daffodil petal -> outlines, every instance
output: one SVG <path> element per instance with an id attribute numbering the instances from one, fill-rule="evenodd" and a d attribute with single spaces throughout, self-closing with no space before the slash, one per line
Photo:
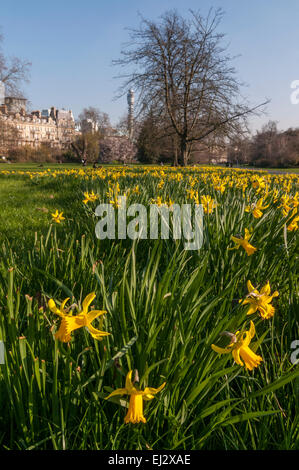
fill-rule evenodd
<path id="1" fill-rule="evenodd" d="M 106 397 L 105 398 L 106 400 L 114 396 L 122 395 L 127 394 L 128 394 L 127 390 L 124 388 L 119 388 L 112 392 Z"/>
<path id="2" fill-rule="evenodd" d="M 262 293 L 260 294 L 267 294 L 265 295 L 269 296 L 271 291 L 269 282 L 268 280 L 267 284 L 264 285 L 266 286 L 263 286 L 260 292 Z"/>
<path id="3" fill-rule="evenodd" d="M 251 305 L 250 306 L 247 311 L 247 315 L 249 315 L 253 314 L 257 311 L 258 307 L 253 304 Z"/>
<path id="4" fill-rule="evenodd" d="M 250 293 L 256 291 L 256 290 L 252 284 L 250 280 L 248 280 L 247 283 L 248 292 Z"/>
<path id="5" fill-rule="evenodd" d="M 86 296 L 82 304 L 83 310 L 86 314 L 89 306 L 92 302 L 96 296 L 97 295 L 93 292 Z"/>
<path id="6" fill-rule="evenodd" d="M 161 391 L 164 387 L 165 387 L 166 383 L 165 381 L 161 386 L 156 389 L 151 387 L 146 387 L 143 392 L 143 394 L 148 395 L 146 394 L 154 395 Z"/>
<path id="7" fill-rule="evenodd" d="M 90 324 L 87 326 L 86 327 L 88 331 L 91 335 L 94 338 L 101 341 L 102 337 L 110 335 L 110 334 L 111 333 L 98 330 L 91 325 Z"/>
<path id="8" fill-rule="evenodd" d="M 250 327 L 249 331 L 250 339 L 252 339 L 255 335 L 255 326 L 253 322 L 254 321 L 250 321 Z"/>
<path id="9" fill-rule="evenodd" d="M 66 298 L 61 304 L 60 306 L 60 310 L 62 310 L 63 312 L 65 305 L 69 299 L 70 298 Z"/>
<path id="10" fill-rule="evenodd" d="M 53 299 L 50 299 L 48 302 L 48 306 L 51 311 L 56 314 L 62 317 L 65 315 L 57 308 L 55 303 Z"/>
<path id="11" fill-rule="evenodd" d="M 211 346 L 214 351 L 220 354 L 227 354 L 231 352 L 231 349 L 226 348 L 222 348 L 217 346 L 213 344 Z"/>
<path id="12" fill-rule="evenodd" d="M 103 315 L 107 313 L 107 311 L 103 310 L 91 310 L 87 315 L 87 322 L 90 323 L 96 318 L 101 315 Z"/>
<path id="13" fill-rule="evenodd" d="M 137 389 L 133 386 L 131 378 L 132 378 L 132 374 L 133 370 L 130 370 L 127 375 L 126 377 L 126 381 L 125 386 L 129 393 L 131 393 L 131 392 L 136 390 Z"/>

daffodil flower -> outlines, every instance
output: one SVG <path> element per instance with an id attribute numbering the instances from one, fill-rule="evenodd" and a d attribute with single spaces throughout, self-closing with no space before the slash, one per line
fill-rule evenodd
<path id="1" fill-rule="evenodd" d="M 56 212 L 51 214 L 53 219 L 56 223 L 60 223 L 61 221 L 65 219 L 65 217 L 63 217 L 63 212 L 59 213 L 59 212 L 57 209 Z"/>
<path id="2" fill-rule="evenodd" d="M 242 301 L 242 299 L 239 301 L 243 304 L 250 304 L 247 314 L 248 315 L 254 314 L 258 310 L 260 313 L 262 318 L 267 319 L 271 318 L 274 314 L 275 308 L 270 304 L 273 298 L 279 295 L 278 291 L 275 291 L 271 296 L 271 291 L 269 281 L 267 283 L 259 292 L 258 289 L 254 288 L 250 280 L 248 280 L 247 284 L 248 292 L 249 292 L 246 299 Z"/>
<path id="3" fill-rule="evenodd" d="M 84 204 L 87 204 L 89 201 L 94 202 L 98 197 L 98 195 L 94 194 L 94 191 L 90 192 L 92 193 L 84 192 L 85 199 L 83 201 Z"/>
<path id="4" fill-rule="evenodd" d="M 160 387 L 156 389 L 151 387 L 146 387 L 143 391 L 139 390 L 133 385 L 132 380 L 132 370 L 130 370 L 126 377 L 125 388 L 121 388 L 117 389 L 110 394 L 106 399 L 119 395 L 129 395 L 130 397 L 129 406 L 127 414 L 124 419 L 125 423 L 127 424 L 131 422 L 133 424 L 141 422 L 146 423 L 146 419 L 143 414 L 143 400 L 152 400 L 154 397 L 154 395 L 161 391 L 165 387 L 166 383 L 165 381 Z"/>
<path id="5" fill-rule="evenodd" d="M 287 227 L 287 230 L 290 231 L 294 231 L 298 230 L 299 215 L 297 215 Z M 292 217 L 297 214 L 297 208 L 296 206 L 293 210 L 291 218 Z"/>
<path id="6" fill-rule="evenodd" d="M 291 206 L 292 204 L 290 196 L 287 194 L 286 194 L 281 197 L 281 205 L 277 207 L 280 208 L 282 208 L 283 216 L 286 217 L 291 209 Z"/>
<path id="7" fill-rule="evenodd" d="M 257 190 L 257 194 L 258 193 L 263 189 L 265 188 L 266 184 L 264 177 L 261 177 L 255 176 L 253 182 L 252 180 L 252 184 L 253 188 Z"/>
<path id="8" fill-rule="evenodd" d="M 246 252 L 249 257 L 251 255 L 258 249 L 256 248 L 250 244 L 249 244 L 248 240 L 250 239 L 251 235 L 248 229 L 246 227 L 245 229 L 245 233 L 244 238 L 239 238 L 232 236 L 231 235 L 231 239 L 235 242 L 237 246 L 230 249 L 239 249 L 240 246 L 242 246 Z"/>
<path id="9" fill-rule="evenodd" d="M 208 195 L 202 195 L 201 198 L 201 203 L 203 206 L 204 213 L 209 214 L 211 214 L 216 206 L 217 206 L 217 204 L 214 199 L 210 198 L 212 197 Z"/>
<path id="10" fill-rule="evenodd" d="M 236 363 L 242 366 L 245 364 L 246 369 L 252 370 L 259 365 L 263 361 L 262 357 L 255 354 L 249 347 L 251 340 L 255 335 L 255 327 L 253 322 L 251 320 L 249 331 L 242 332 L 238 331 L 233 335 L 229 334 L 234 339 L 226 348 L 222 348 L 217 346 L 213 344 L 211 346 L 214 351 L 220 354 L 227 354 L 232 353 L 233 358 Z M 243 364 L 242 359 L 244 362 Z"/>
<path id="11" fill-rule="evenodd" d="M 110 335 L 110 333 L 98 330 L 94 328 L 91 324 L 92 321 L 99 316 L 108 312 L 104 311 L 98 310 L 93 310 L 88 313 L 88 308 L 96 296 L 94 292 L 87 295 L 82 304 L 83 310 L 76 315 L 69 314 L 64 310 L 65 305 L 69 298 L 66 298 L 61 304 L 60 308 L 57 308 L 55 303 L 53 299 L 49 299 L 48 305 L 51 311 L 62 318 L 59 330 L 55 333 L 55 338 L 63 342 L 69 342 L 71 339 L 71 332 L 82 327 L 86 327 L 92 337 L 98 340 L 102 340 L 102 337 Z"/>
<path id="12" fill-rule="evenodd" d="M 252 214 L 255 218 L 259 218 L 262 217 L 263 213 L 262 210 L 264 210 L 269 207 L 269 204 L 265 206 L 263 206 L 263 198 L 260 198 L 256 204 L 252 204 L 251 206 L 247 206 L 245 209 L 246 212 L 252 212 Z"/>

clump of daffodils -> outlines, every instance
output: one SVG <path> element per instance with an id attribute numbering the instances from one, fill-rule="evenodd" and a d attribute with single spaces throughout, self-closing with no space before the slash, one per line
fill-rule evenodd
<path id="1" fill-rule="evenodd" d="M 87 204 L 89 202 L 94 202 L 97 198 L 98 200 L 98 195 L 94 193 L 94 191 L 90 192 L 92 193 L 86 192 L 84 192 L 84 197 L 85 197 L 83 201 L 84 204 Z"/>

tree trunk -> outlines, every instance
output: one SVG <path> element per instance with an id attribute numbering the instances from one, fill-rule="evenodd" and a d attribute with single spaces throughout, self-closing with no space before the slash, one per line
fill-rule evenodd
<path id="1" fill-rule="evenodd" d="M 174 154 L 173 166 L 177 167 L 178 165 L 178 150 L 177 143 L 175 138 L 172 138 L 173 156 Z"/>
<path id="2" fill-rule="evenodd" d="M 188 158 L 189 154 L 188 152 L 186 139 L 185 137 L 181 137 L 180 148 L 180 153 L 178 162 L 180 166 L 187 166 L 188 162 Z"/>

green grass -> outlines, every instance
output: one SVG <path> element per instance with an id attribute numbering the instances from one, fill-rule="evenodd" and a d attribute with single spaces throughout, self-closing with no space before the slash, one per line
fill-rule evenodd
<path id="1" fill-rule="evenodd" d="M 269 206 L 261 219 L 254 219 L 251 214 L 244 211 L 246 203 L 241 190 L 234 186 L 222 194 L 215 190 L 209 178 L 205 183 L 200 175 L 194 187 L 202 194 L 209 194 L 219 202 L 216 211 L 204 219 L 204 246 L 198 251 L 184 251 L 182 241 L 164 240 L 97 240 L 94 233 L 97 220 L 93 213 L 98 202 L 83 205 L 83 191 L 93 189 L 99 196 L 99 201 L 107 201 L 106 193 L 117 169 L 107 171 L 106 178 L 62 175 L 56 177 L 0 176 L 0 254 L 0 336 L 6 344 L 6 364 L 0 366 L 0 446 L 5 449 L 276 449 L 298 449 L 298 404 L 299 370 L 290 361 L 290 343 L 298 337 L 298 234 L 284 230 L 286 219 L 269 194 Z M 102 325 L 94 321 L 94 326 L 112 334 L 99 343 L 83 328 L 75 331 L 69 345 L 54 340 L 53 335 L 61 320 L 48 309 L 47 300 L 52 297 L 58 304 L 67 297 L 78 306 L 91 291 L 96 291 L 95 308 L 108 310 Z M 128 196 L 128 201 L 147 203 L 159 194 L 165 199 L 167 195 L 177 203 L 188 202 L 186 195 L 192 170 L 183 171 L 183 180 L 177 182 L 167 175 L 162 189 L 156 189 L 161 178 L 138 169 L 117 178 L 122 192 L 139 184 L 142 193 Z M 145 405 L 146 424 L 124 425 L 125 408 L 118 398 L 104 400 L 112 389 L 124 387 L 125 376 L 129 369 L 138 369 L 141 386 L 159 387 L 166 380 L 166 388 Z M 249 346 L 263 357 L 263 363 L 251 373 L 233 362 L 231 354 L 219 356 L 211 348 L 212 343 L 221 344 L 219 333 L 248 327 L 251 319 L 255 321 L 256 335 Z M 246 308 L 238 302 L 247 294 L 247 279 L 260 288 L 270 279 L 271 291 L 278 290 L 280 296 L 272 301 L 277 310 L 271 320 L 263 320 L 257 315 L 246 317 Z M 259 250 L 249 258 L 243 249 L 229 251 L 234 245 L 229 236 L 244 233 L 245 226 L 254 228 L 252 243 Z M 61 224 L 51 224 L 51 212 L 57 209 L 67 217 Z M 250 183 L 245 195 L 253 202 L 258 196 Z M 285 192 L 273 175 L 269 188 L 280 187 L 280 196 Z M 298 180 L 292 180 L 291 195 L 298 189 Z"/>
<path id="2" fill-rule="evenodd" d="M 20 176 L 0 180 L 0 199 L 1 203 L 0 218 L 0 242 L 7 238 L 15 247 L 24 244 L 25 247 L 32 246 L 32 244 L 37 232 L 45 232 L 49 225 L 49 221 L 52 220 L 51 215 L 57 209 L 65 212 L 68 217 L 72 217 L 72 212 L 78 209 L 74 203 L 74 196 L 75 188 L 73 182 L 65 183 L 62 188 L 54 182 L 49 181 L 42 185 L 33 182 L 28 178 Z M 82 211 L 82 203 L 80 207 Z"/>
<path id="3" fill-rule="evenodd" d="M 7 170 L 11 171 L 15 170 L 22 171 L 42 171 L 48 169 L 48 168 L 52 170 L 55 169 L 59 170 L 70 169 L 77 169 L 84 168 L 80 162 L 76 163 L 64 163 L 60 164 L 54 163 L 28 163 L 21 162 L 17 163 L 8 164 L 0 163 L 0 170 Z M 258 171 L 260 170 L 272 173 L 290 173 L 299 174 L 299 167 L 281 168 L 250 167 L 243 166 L 244 170 L 248 169 L 254 171 Z M 119 165 L 115 164 L 107 164 L 97 163 L 98 167 L 101 166 L 105 168 L 112 168 Z M 160 167 L 161 169 L 170 167 L 167 165 L 163 165 L 163 166 L 152 164 L 142 165 L 142 167 L 148 167 L 148 168 L 156 166 Z M 216 165 L 202 164 L 197 164 L 196 167 L 207 167 L 214 168 Z M 87 163 L 87 168 L 92 168 L 93 163 Z M 220 165 L 224 168 L 226 166 Z M 129 164 L 128 166 L 133 166 Z"/>

